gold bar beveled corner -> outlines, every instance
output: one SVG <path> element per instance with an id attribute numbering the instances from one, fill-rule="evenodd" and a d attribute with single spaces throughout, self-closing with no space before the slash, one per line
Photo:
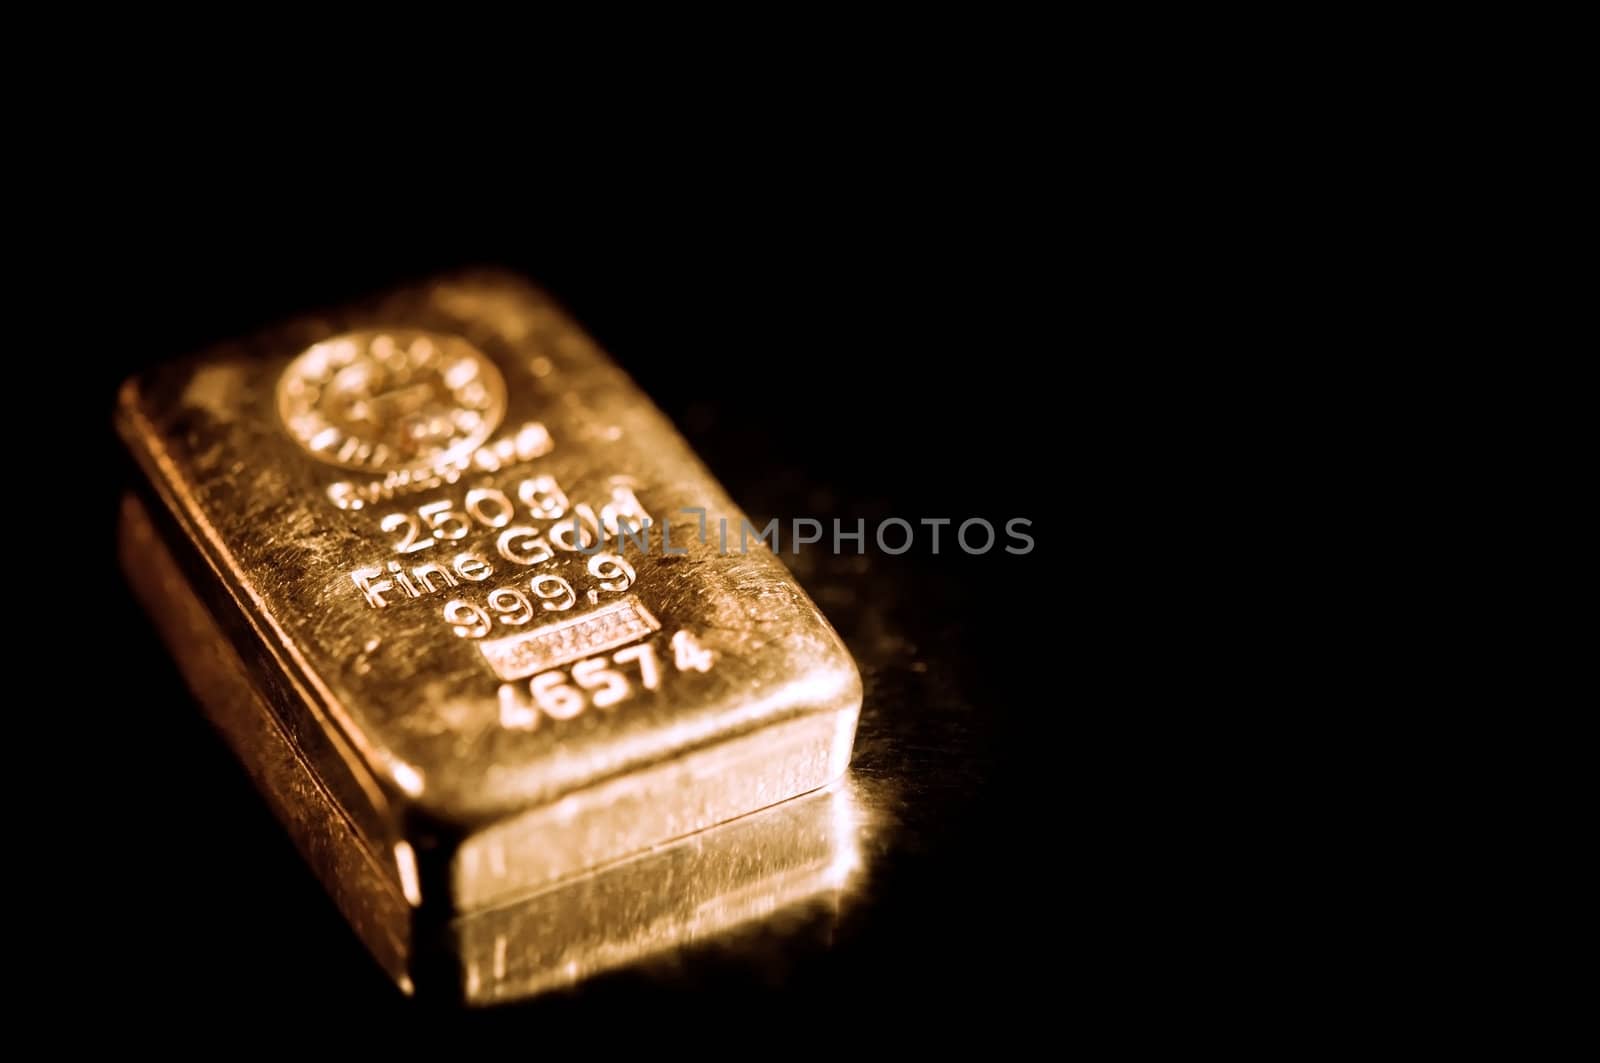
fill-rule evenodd
<path id="1" fill-rule="evenodd" d="M 705 522 L 745 520 L 657 410 L 558 308 L 520 280 L 484 273 L 429 282 L 153 370 L 123 388 L 117 425 L 144 478 L 124 508 L 120 542 L 124 567 L 196 693 L 361 936 L 402 987 L 415 978 L 417 928 L 538 897 L 622 859 L 826 785 L 846 770 L 861 698 L 860 677 L 838 637 L 759 538 L 727 551 Z M 519 985 L 547 984 L 540 972 L 521 969 Z"/>

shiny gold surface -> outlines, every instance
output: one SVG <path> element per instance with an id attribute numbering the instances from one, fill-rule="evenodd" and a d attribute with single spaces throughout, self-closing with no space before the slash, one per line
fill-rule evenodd
<path id="1" fill-rule="evenodd" d="M 740 818 L 505 905 L 466 916 L 450 926 L 449 942 L 460 965 L 461 991 L 468 1004 L 484 1004 L 518 999 L 715 935 L 782 911 L 799 918 L 831 917 L 861 860 L 857 838 L 861 806 L 847 779 L 825 789 Z"/>
<path id="2" fill-rule="evenodd" d="M 414 931 L 481 908 L 485 926 L 528 901 L 563 912 L 568 888 L 601 866 L 629 867 L 627 882 L 644 882 L 633 854 L 820 787 L 846 768 L 860 700 L 860 678 L 839 640 L 779 562 L 757 540 L 725 554 L 702 520 L 743 519 L 661 416 L 560 311 L 516 280 L 472 276 L 425 285 L 154 371 L 123 389 L 118 426 L 147 478 L 152 508 L 124 507 L 123 563 L 192 684 L 364 939 L 403 986 L 415 971 Z M 669 899 L 564 937 L 548 928 L 502 981 L 526 988 L 559 983 L 547 964 L 582 972 L 644 950 L 690 918 Z M 753 881 L 793 882 L 814 844 L 767 841 Z M 744 888 L 728 870 L 738 858 L 694 858 L 718 885 L 699 887 L 703 905 Z M 595 898 L 629 893 L 591 885 L 582 909 L 595 917 Z M 500 997 L 478 964 L 478 998 Z"/>

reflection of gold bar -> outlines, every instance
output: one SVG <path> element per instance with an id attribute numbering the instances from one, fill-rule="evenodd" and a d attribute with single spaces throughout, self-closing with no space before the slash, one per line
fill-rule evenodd
<path id="1" fill-rule="evenodd" d="M 846 768 L 860 697 L 859 676 L 837 637 L 763 544 L 726 555 L 701 522 L 744 519 L 655 410 L 564 316 L 536 292 L 500 277 L 463 277 L 425 285 L 156 370 L 123 390 L 118 426 L 145 475 L 142 498 L 124 507 L 123 562 L 192 685 L 358 930 L 402 986 L 416 975 L 414 935 L 474 910 L 555 887 L 596 868 L 824 785 Z M 601 533 L 636 531 L 648 522 L 649 540 L 593 542 Z M 404 411 L 378 400 L 403 390 Z"/>

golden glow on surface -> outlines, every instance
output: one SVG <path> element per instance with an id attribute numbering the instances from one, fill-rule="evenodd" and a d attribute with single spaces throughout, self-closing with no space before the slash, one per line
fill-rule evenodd
<path id="1" fill-rule="evenodd" d="M 502 904 L 659 844 L 734 820 L 742 812 L 816 790 L 840 775 L 833 767 L 847 761 L 858 713 L 854 707 L 832 714 L 807 714 L 633 774 L 620 776 L 484 829 L 463 844 L 451 873 L 455 903 L 465 911 Z"/>
<path id="2" fill-rule="evenodd" d="M 408 902 L 414 906 L 420 906 L 422 902 L 419 875 L 414 851 L 409 843 L 402 841 L 395 844 L 395 857 L 403 892 Z"/>
<path id="3" fill-rule="evenodd" d="M 423 793 L 424 785 L 422 775 L 415 767 L 395 760 L 391 765 L 391 775 L 395 781 L 409 796 L 418 797 Z"/>
<path id="4" fill-rule="evenodd" d="M 829 809 L 832 819 L 832 836 L 841 840 L 834 850 L 833 860 L 826 873 L 826 880 L 832 888 L 842 890 L 848 885 L 853 875 L 863 867 L 862 843 L 867 830 L 868 819 L 864 805 L 856 791 L 853 780 L 847 777 L 835 784 L 839 792 L 837 798 L 830 800 Z"/>
<path id="5" fill-rule="evenodd" d="M 499 1003 L 522 998 L 671 950 L 733 935 L 757 920 L 795 933 L 832 927 L 862 865 L 862 837 L 868 821 L 852 781 L 848 777 L 823 790 L 788 801 L 545 889 L 517 902 L 459 919 L 452 927 L 462 963 L 466 999 L 473 1004 Z"/>

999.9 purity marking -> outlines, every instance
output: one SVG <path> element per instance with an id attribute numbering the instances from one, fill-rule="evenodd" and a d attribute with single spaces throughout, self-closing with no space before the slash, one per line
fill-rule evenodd
<path id="1" fill-rule="evenodd" d="M 491 632 L 495 623 L 509 627 L 522 627 L 543 611 L 563 612 L 572 608 L 579 600 L 573 585 L 562 576 L 543 572 L 534 574 L 527 587 L 539 604 L 537 610 L 530 598 L 516 585 L 503 586 L 488 592 L 486 607 L 465 599 L 454 599 L 444 606 L 444 618 L 457 636 L 472 639 L 483 638 Z M 613 554 L 597 554 L 590 558 L 586 566 L 587 573 L 598 580 L 598 589 L 615 593 L 626 591 L 636 579 L 635 569 L 624 558 Z M 590 588 L 586 595 L 591 604 L 598 602 L 598 592 Z"/>

